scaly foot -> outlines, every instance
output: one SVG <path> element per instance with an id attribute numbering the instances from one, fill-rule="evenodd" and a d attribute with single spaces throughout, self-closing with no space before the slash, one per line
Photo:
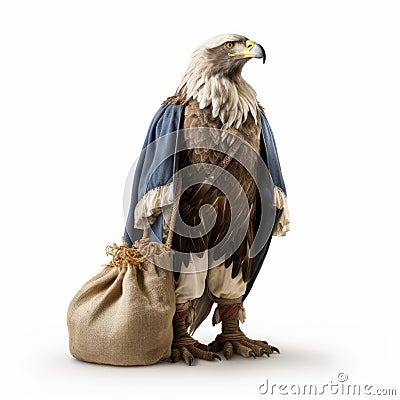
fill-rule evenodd
<path id="1" fill-rule="evenodd" d="M 270 345 L 265 341 L 249 339 L 239 328 L 239 321 L 235 319 L 222 321 L 222 333 L 218 335 L 214 341 L 209 344 L 209 350 L 217 352 L 221 350 L 227 360 L 232 357 L 233 354 L 238 354 L 247 358 L 261 356 L 265 355 L 269 357 L 273 352 L 280 353 L 278 348 Z"/>
<path id="2" fill-rule="evenodd" d="M 191 366 L 193 363 L 195 358 L 211 361 L 216 359 L 221 360 L 221 358 L 216 354 L 209 350 L 208 346 L 199 342 L 191 337 L 187 331 L 187 326 L 185 318 L 185 310 L 180 312 L 176 312 L 173 319 L 173 325 L 174 337 L 171 352 L 171 361 L 176 362 L 182 359 L 187 365 Z"/>

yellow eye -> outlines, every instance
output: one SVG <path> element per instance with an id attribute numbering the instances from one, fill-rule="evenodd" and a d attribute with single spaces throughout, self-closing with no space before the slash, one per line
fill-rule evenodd
<path id="1" fill-rule="evenodd" d="M 233 47 L 233 43 L 231 42 L 227 42 L 226 44 L 225 42 L 225 47 L 228 49 L 232 49 Z"/>

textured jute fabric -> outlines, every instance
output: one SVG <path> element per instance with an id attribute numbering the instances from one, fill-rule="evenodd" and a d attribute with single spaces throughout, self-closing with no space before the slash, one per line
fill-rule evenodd
<path id="1" fill-rule="evenodd" d="M 67 317 L 70 352 L 77 359 L 89 362 L 124 366 L 135 365 L 148 365 L 169 359 L 173 335 L 172 321 L 175 311 L 175 299 L 173 275 L 171 271 L 157 267 L 152 263 L 142 258 L 140 261 L 127 263 L 123 255 L 128 252 L 127 247 L 121 246 L 124 252 L 118 250 L 118 257 L 114 255 L 114 260 L 96 276 L 86 283 L 73 299 L 69 305 Z M 115 266 L 115 259 L 120 263 L 120 267 Z"/>

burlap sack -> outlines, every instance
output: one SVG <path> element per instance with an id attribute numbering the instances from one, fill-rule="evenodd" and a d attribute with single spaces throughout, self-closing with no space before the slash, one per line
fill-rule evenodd
<path id="1" fill-rule="evenodd" d="M 75 358 L 89 362 L 117 365 L 148 365 L 169 359 L 173 337 L 172 320 L 175 310 L 175 295 L 173 273 L 169 270 L 159 268 L 149 261 L 149 254 L 156 254 L 159 266 L 160 256 L 164 257 L 164 263 L 170 262 L 171 251 L 164 246 L 142 240 L 131 247 L 114 245 L 107 248 L 108 254 L 113 255 L 113 260 L 97 275 L 85 284 L 69 304 L 67 317 L 70 351 Z M 139 247 L 140 253 L 136 252 Z"/>

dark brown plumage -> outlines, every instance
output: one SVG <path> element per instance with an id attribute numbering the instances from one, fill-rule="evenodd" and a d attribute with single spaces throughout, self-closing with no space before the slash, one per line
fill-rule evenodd
<path id="1" fill-rule="evenodd" d="M 180 212 L 183 221 L 190 226 L 197 226 L 200 222 L 199 210 L 203 205 L 208 204 L 213 206 L 217 217 L 216 222 L 210 232 L 200 238 L 191 239 L 175 233 L 173 243 L 173 248 L 181 252 L 202 252 L 215 246 L 224 238 L 231 223 L 235 230 L 240 228 L 237 224 L 245 220 L 244 215 L 240 215 L 237 211 L 232 215 L 230 206 L 226 196 L 220 189 L 207 183 L 201 183 L 188 188 L 182 195 L 180 201 Z M 179 156 L 179 169 L 198 163 L 207 163 L 221 166 L 230 174 L 236 178 L 247 197 L 250 212 L 245 239 L 239 244 L 234 234 L 229 239 L 236 250 L 225 262 L 226 268 L 233 264 L 232 277 L 236 277 L 241 270 L 245 283 L 250 279 L 252 269 L 252 261 L 248 256 L 250 248 L 254 238 L 255 224 L 256 198 L 257 191 L 255 183 L 248 171 L 249 165 L 243 166 L 237 160 L 232 159 L 226 164 L 226 155 L 221 152 L 210 150 L 200 146 L 203 141 L 199 137 L 199 147 L 181 152 Z M 223 124 L 218 117 L 213 118 L 211 106 L 201 109 L 197 100 L 191 99 L 185 106 L 184 120 L 183 127 L 192 129 L 205 127 L 221 129 Z M 247 142 L 259 154 L 261 126 L 260 120 L 256 123 L 250 114 L 239 129 L 233 128 L 226 129 L 229 133 L 237 136 Z M 252 151 L 242 146 L 241 151 Z M 249 161 L 253 157 L 247 157 Z"/>

